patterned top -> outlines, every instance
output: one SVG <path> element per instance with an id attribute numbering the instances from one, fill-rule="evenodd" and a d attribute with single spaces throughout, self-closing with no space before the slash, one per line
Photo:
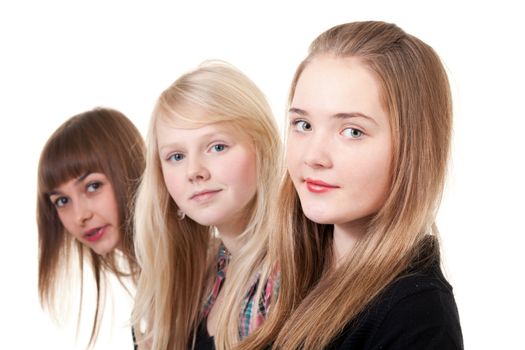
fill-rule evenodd
<path id="1" fill-rule="evenodd" d="M 245 338 L 249 334 L 263 323 L 266 318 L 270 305 L 272 296 L 277 294 L 279 290 L 280 282 L 275 273 L 268 279 L 263 289 L 263 294 L 259 300 L 259 305 L 255 311 L 254 305 L 260 274 L 258 273 L 254 278 L 243 302 L 241 310 L 239 333 L 241 339 Z M 220 245 L 217 263 L 217 273 L 215 282 L 203 310 L 203 318 L 205 319 L 208 315 L 215 302 L 222 287 L 226 276 L 226 272 L 230 259 L 230 254 L 223 245 Z"/>

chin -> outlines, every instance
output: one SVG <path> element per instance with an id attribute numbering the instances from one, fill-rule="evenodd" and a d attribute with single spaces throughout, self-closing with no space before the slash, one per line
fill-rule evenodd
<path id="1" fill-rule="evenodd" d="M 327 216 L 325 212 L 319 212 L 318 210 L 312 211 L 304 210 L 304 215 L 310 220 L 318 224 L 334 224 L 334 222 L 333 218 Z"/>
<path id="2" fill-rule="evenodd" d="M 100 256 L 104 256 L 113 251 L 115 249 L 107 248 L 103 248 L 95 249 L 97 248 L 92 248 L 92 249 L 96 254 Z"/>
<path id="3" fill-rule="evenodd" d="M 221 222 L 225 220 L 224 219 L 223 217 L 217 213 L 213 213 L 211 216 L 210 213 L 201 213 L 201 215 L 192 215 L 188 213 L 187 212 L 187 217 L 199 224 L 203 226 L 215 226 Z"/>
<path id="4" fill-rule="evenodd" d="M 114 242 L 114 243 L 109 245 L 101 244 L 101 246 L 99 247 L 91 247 L 91 248 L 97 255 L 104 256 L 112 252 L 116 249 L 117 249 L 118 243 L 119 242 Z"/>

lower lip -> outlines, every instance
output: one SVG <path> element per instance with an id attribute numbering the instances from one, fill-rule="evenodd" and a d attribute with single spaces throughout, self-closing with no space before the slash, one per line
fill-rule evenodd
<path id="1" fill-rule="evenodd" d="M 220 190 L 216 190 L 218 191 L 213 191 L 207 192 L 197 195 L 193 196 L 191 199 L 196 201 L 199 202 L 204 202 L 209 200 L 213 198 L 216 194 L 220 192 Z"/>
<path id="2" fill-rule="evenodd" d="M 85 235 L 84 237 L 87 241 L 92 242 L 98 241 L 105 233 L 107 228 L 107 226 L 105 226 L 96 231 L 96 233 L 92 235 Z"/>
<path id="3" fill-rule="evenodd" d="M 306 186 L 309 191 L 313 193 L 323 193 L 336 189 L 337 187 L 326 186 L 313 183 L 309 182 L 306 182 Z"/>

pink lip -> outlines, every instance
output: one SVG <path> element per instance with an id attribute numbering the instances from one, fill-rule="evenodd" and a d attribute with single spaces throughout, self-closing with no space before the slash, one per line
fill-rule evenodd
<path id="1" fill-rule="evenodd" d="M 89 230 L 84 233 L 84 239 L 85 239 L 90 242 L 94 242 L 100 240 L 98 239 L 102 238 L 106 231 L 109 225 L 104 225 L 106 226 L 98 227 Z"/>
<path id="2" fill-rule="evenodd" d="M 215 194 L 221 191 L 221 189 L 217 189 L 219 190 L 205 190 L 194 193 L 190 198 L 190 200 L 195 200 L 199 202 L 205 201 L 212 198 Z"/>
<path id="3" fill-rule="evenodd" d="M 329 184 L 325 182 L 320 180 L 316 180 L 308 178 L 305 178 L 305 181 L 307 189 L 311 192 L 316 193 L 322 193 L 327 192 L 331 190 L 339 188 L 339 186 Z"/>

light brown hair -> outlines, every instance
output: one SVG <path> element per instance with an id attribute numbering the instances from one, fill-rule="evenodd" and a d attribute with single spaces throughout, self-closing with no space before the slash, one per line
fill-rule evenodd
<path id="1" fill-rule="evenodd" d="M 59 295 L 58 290 L 63 272 L 77 264 L 80 272 L 80 292 L 82 297 L 84 263 L 88 263 L 92 270 L 96 284 L 96 292 L 97 304 L 89 344 L 92 345 L 96 339 L 101 317 L 104 271 L 113 272 L 119 280 L 125 276 L 137 277 L 138 268 L 136 263 L 133 242 L 134 227 L 132 218 L 134 197 L 145 164 L 144 155 L 145 151 L 142 136 L 130 120 L 118 111 L 105 108 L 97 108 L 72 117 L 62 124 L 50 137 L 42 150 L 38 167 L 37 220 L 39 243 L 39 294 L 42 304 L 53 311 Z M 65 182 L 90 172 L 99 172 L 106 175 L 113 187 L 118 209 L 118 216 L 121 233 L 121 251 L 127 266 L 123 267 L 115 252 L 100 256 L 75 239 L 62 225 L 55 207 L 50 199 L 50 192 Z"/>
<path id="2" fill-rule="evenodd" d="M 332 238 L 333 226 L 314 223 L 303 215 L 297 193 L 288 175 L 283 182 L 278 203 L 282 215 L 278 226 L 270 238 L 270 252 L 281 272 L 281 287 L 278 301 L 267 322 L 241 345 L 241 349 L 259 349 L 271 343 L 275 349 L 322 349 L 390 283 L 417 260 L 422 250 L 430 247 L 430 260 L 439 259 L 439 248 L 435 218 L 445 180 L 452 128 L 452 106 L 450 90 L 446 72 L 438 56 L 432 48 L 417 38 L 406 33 L 394 24 L 372 21 L 348 23 L 336 26 L 323 33 L 312 42 L 307 58 L 300 64 L 293 79 L 289 99 L 291 103 L 300 76 L 306 66 L 317 57 L 323 55 L 344 59 L 351 57 L 356 58 L 370 70 L 380 85 L 382 106 L 388 115 L 392 133 L 393 147 L 390 191 L 383 206 L 370 220 L 366 232 L 340 266 L 332 270 Z"/>

